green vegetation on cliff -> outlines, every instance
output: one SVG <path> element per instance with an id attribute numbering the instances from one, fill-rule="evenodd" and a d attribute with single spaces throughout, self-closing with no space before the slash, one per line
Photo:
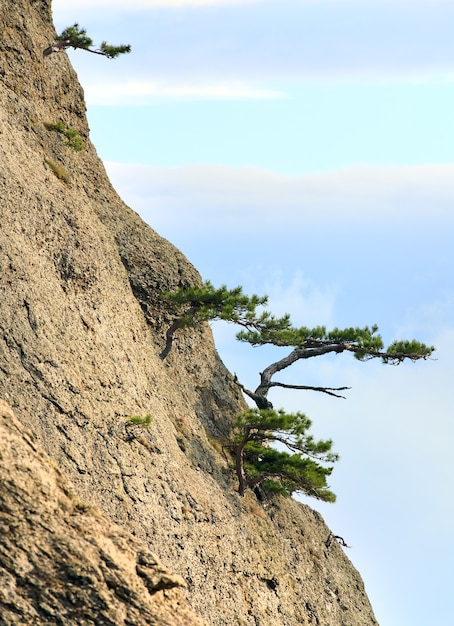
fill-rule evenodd
<path id="1" fill-rule="evenodd" d="M 395 340 L 386 348 L 376 326 L 327 330 L 323 325 L 313 328 L 293 326 L 289 313 L 279 318 L 263 308 L 267 303 L 267 296 L 245 296 L 240 286 L 230 290 L 224 285 L 217 289 L 208 281 L 201 286 L 182 287 L 174 292 L 162 294 L 173 318 L 166 334 L 166 345 L 160 356 L 164 360 L 171 350 L 175 333 L 180 329 L 195 326 L 205 321 L 222 320 L 236 324 L 241 327 L 236 339 L 257 346 L 270 345 L 281 348 L 289 348 L 288 353 L 262 370 L 259 384 L 255 390 L 249 390 L 235 378 L 238 386 L 258 406 L 238 416 L 234 424 L 233 449 L 240 494 L 244 495 L 247 487 L 289 495 L 297 491 L 327 501 L 335 501 L 335 496 L 328 488 L 326 480 L 333 469 L 322 464 L 337 461 L 338 456 L 331 451 L 332 440 L 316 441 L 306 433 L 312 423 L 303 413 L 287 413 L 283 410 L 276 411 L 267 396 L 272 387 L 317 391 L 341 398 L 338 392 L 349 388 L 288 384 L 273 380 L 275 375 L 298 361 L 331 353 L 351 352 L 360 362 L 378 358 L 384 363 L 397 365 L 406 360 L 416 361 L 430 357 L 435 348 L 415 340 Z M 281 451 L 269 446 L 274 442 L 283 445 L 287 451 Z"/>

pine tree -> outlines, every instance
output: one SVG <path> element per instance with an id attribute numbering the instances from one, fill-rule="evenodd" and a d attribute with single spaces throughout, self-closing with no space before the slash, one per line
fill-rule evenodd
<path id="1" fill-rule="evenodd" d="M 207 321 L 224 320 L 242 327 L 236 336 L 238 340 L 257 346 L 269 345 L 288 348 L 287 354 L 263 369 L 256 390 L 249 390 L 235 378 L 236 383 L 257 407 L 240 415 L 234 423 L 232 447 L 234 454 L 241 496 L 249 486 L 288 495 L 297 491 L 328 501 L 334 501 L 335 495 L 329 491 L 326 480 L 333 468 L 319 464 L 336 461 L 338 456 L 331 452 L 332 441 L 315 442 L 306 432 L 311 426 L 310 420 L 302 413 L 289 414 L 282 410 L 275 411 L 267 396 L 271 388 L 276 387 L 301 390 L 313 390 L 337 397 L 344 397 L 339 393 L 349 387 L 330 387 L 287 384 L 274 380 L 275 375 L 298 361 L 331 353 L 351 352 L 360 362 L 378 358 L 384 363 L 397 365 L 406 360 L 415 361 L 429 358 L 435 348 L 415 340 L 396 340 L 386 348 L 376 325 L 327 330 L 323 325 L 313 328 L 293 326 L 289 313 L 277 318 L 264 308 L 268 300 L 266 296 L 246 296 L 240 287 L 230 290 L 226 286 L 216 289 L 208 280 L 204 285 L 179 289 L 174 292 L 165 292 L 162 296 L 168 307 L 171 322 L 166 334 L 166 346 L 159 356 L 164 360 L 171 351 L 175 333 L 179 330 L 195 326 Z M 282 443 L 289 452 L 277 450 L 271 443 Z"/>
<path id="2" fill-rule="evenodd" d="M 311 435 L 306 434 L 312 423 L 303 413 L 287 413 L 283 410 L 276 411 L 272 409 L 263 410 L 252 408 L 238 416 L 234 423 L 232 448 L 234 453 L 239 486 L 238 491 L 242 496 L 248 487 L 255 490 L 259 488 L 265 492 L 278 493 L 288 496 L 297 491 L 328 502 L 335 502 L 335 496 L 328 488 L 326 480 L 332 471 L 332 467 L 326 467 L 320 463 L 331 463 L 338 460 L 338 455 L 331 452 L 332 440 L 315 441 Z M 273 442 L 285 446 L 286 451 L 281 451 L 272 446 Z"/>
<path id="3" fill-rule="evenodd" d="M 177 330 L 189 327 L 193 327 L 205 321 L 222 320 L 235 323 L 244 326 L 246 320 L 253 320 L 256 315 L 256 308 L 267 303 L 267 297 L 249 296 L 244 295 L 240 286 L 230 290 L 224 285 L 217 289 L 207 280 L 202 286 L 183 287 L 174 292 L 164 292 L 162 296 L 168 307 L 173 320 L 166 333 L 166 345 L 160 355 L 160 359 L 165 359 L 172 347 L 174 336 Z"/>
<path id="4" fill-rule="evenodd" d="M 76 49 L 82 49 L 92 53 L 105 56 L 112 59 L 117 58 L 119 55 L 131 52 L 131 45 L 112 46 L 103 41 L 98 49 L 93 49 L 93 40 L 87 36 L 86 29 L 79 27 L 78 22 L 73 25 L 68 27 L 59 35 L 54 43 L 43 51 L 43 56 L 47 56 L 53 53 L 69 47 Z"/>

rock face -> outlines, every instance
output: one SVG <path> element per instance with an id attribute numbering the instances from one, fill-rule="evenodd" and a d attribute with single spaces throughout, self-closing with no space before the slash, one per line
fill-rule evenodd
<path id="1" fill-rule="evenodd" d="M 145 549 L 143 544 L 105 517 L 91 505 L 77 498 L 71 485 L 54 463 L 37 445 L 30 432 L 22 426 L 6 403 L 0 400 L 0 478 L 2 487 L 0 491 L 0 620 L 2 624 L 102 624 L 107 626 L 161 624 L 171 626 L 207 626 L 187 606 L 186 599 L 175 589 L 185 587 L 184 579 L 169 572 L 152 553 Z"/>
<path id="2" fill-rule="evenodd" d="M 72 623 L 77 624 L 197 624 L 196 614 L 212 626 L 270 625 L 372 626 L 376 623 L 360 577 L 336 542 L 325 548 L 329 530 L 316 512 L 290 499 L 276 498 L 264 508 L 251 493 L 239 498 L 232 466 L 216 441 L 228 433 L 232 418 L 245 407 L 240 392 L 216 353 L 209 327 L 179 333 L 168 359 L 160 361 L 168 318 L 160 297 L 162 290 L 200 281 L 198 273 L 176 248 L 153 231 L 115 193 L 89 139 L 83 93 L 65 51 L 43 58 L 41 51 L 55 39 L 49 0 L 4 0 L 1 6 L 0 111 L 0 395 L 15 412 L 21 427 L 3 403 L 1 436 L 10 447 L 5 455 L 1 446 L 2 478 L 0 485 L 2 532 L 0 571 L 3 578 L 0 606 L 10 606 L 4 624 Z M 56 125 L 77 130 L 85 148 L 77 152 Z M 149 414 L 153 417 L 148 430 L 126 426 L 128 416 Z M 168 587 L 184 578 L 186 588 L 157 591 L 166 579 Z M 72 613 L 71 597 L 85 606 L 86 613 Z M 69 492 L 63 476 L 69 476 L 76 496 Z M 102 608 L 103 621 L 95 617 Z"/>

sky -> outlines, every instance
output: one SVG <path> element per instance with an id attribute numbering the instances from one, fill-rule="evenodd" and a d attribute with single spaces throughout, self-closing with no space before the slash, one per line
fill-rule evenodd
<path id="1" fill-rule="evenodd" d="M 302 499 L 322 513 L 329 526 L 352 547 L 345 551 L 362 576 L 380 626 L 422 626 L 452 623 L 451 594 L 454 577 L 453 428 L 451 392 L 454 343 L 453 213 L 454 193 L 454 2 L 442 0 L 52 0 L 57 32 L 77 21 L 96 42 L 131 43 L 132 52 L 114 61 L 77 51 L 68 51 L 86 95 L 91 137 L 119 195 L 159 233 L 181 249 L 204 277 L 216 285 L 243 286 L 245 293 L 269 294 L 269 308 L 276 314 L 290 313 L 295 325 L 358 326 L 378 324 L 385 342 L 413 337 L 438 348 L 432 360 L 392 367 L 377 362 L 359 363 L 347 355 L 312 359 L 283 372 L 282 383 L 351 387 L 345 400 L 303 391 L 272 390 L 269 400 L 289 411 L 303 411 L 312 419 L 314 436 L 332 439 L 340 458 L 329 481 L 338 501 L 333 505 Z M 258 385 L 258 372 L 282 354 L 238 343 L 231 325 L 214 324 L 215 343 L 223 361 L 249 389 Z"/>

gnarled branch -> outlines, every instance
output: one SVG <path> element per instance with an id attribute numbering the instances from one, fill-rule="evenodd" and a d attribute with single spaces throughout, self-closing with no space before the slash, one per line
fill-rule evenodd
<path id="1" fill-rule="evenodd" d="M 254 392 L 248 389 L 240 382 L 235 373 L 234 377 L 234 381 L 246 395 L 252 399 L 256 404 L 259 409 L 272 409 L 273 407 L 272 403 L 267 399 L 265 395 Z"/>
<path id="2" fill-rule="evenodd" d="M 345 399 L 345 396 L 338 394 L 332 392 L 339 391 L 348 390 L 352 387 L 339 387 L 335 388 L 327 387 L 309 386 L 305 385 L 294 385 L 277 382 L 271 382 L 269 386 L 272 387 L 280 387 L 289 389 L 304 390 L 310 390 L 325 393 L 331 396 Z"/>
<path id="3" fill-rule="evenodd" d="M 62 51 L 63 50 L 70 45 L 70 40 L 60 40 L 55 42 L 43 50 L 43 57 L 49 56 L 50 54 Z"/>
<path id="4" fill-rule="evenodd" d="M 184 320 L 195 315 L 199 307 L 200 306 L 195 305 L 190 307 L 179 317 L 175 318 L 173 322 L 169 327 L 166 332 L 166 344 L 164 349 L 159 356 L 161 360 L 164 360 L 171 350 L 173 342 L 174 335 L 177 330 L 185 326 Z"/>
<path id="5" fill-rule="evenodd" d="M 333 539 L 336 539 L 342 546 L 347 548 L 351 548 L 351 546 L 347 545 L 347 544 L 344 539 L 340 536 L 334 535 L 331 531 L 324 545 L 328 548 L 331 546 Z"/>

